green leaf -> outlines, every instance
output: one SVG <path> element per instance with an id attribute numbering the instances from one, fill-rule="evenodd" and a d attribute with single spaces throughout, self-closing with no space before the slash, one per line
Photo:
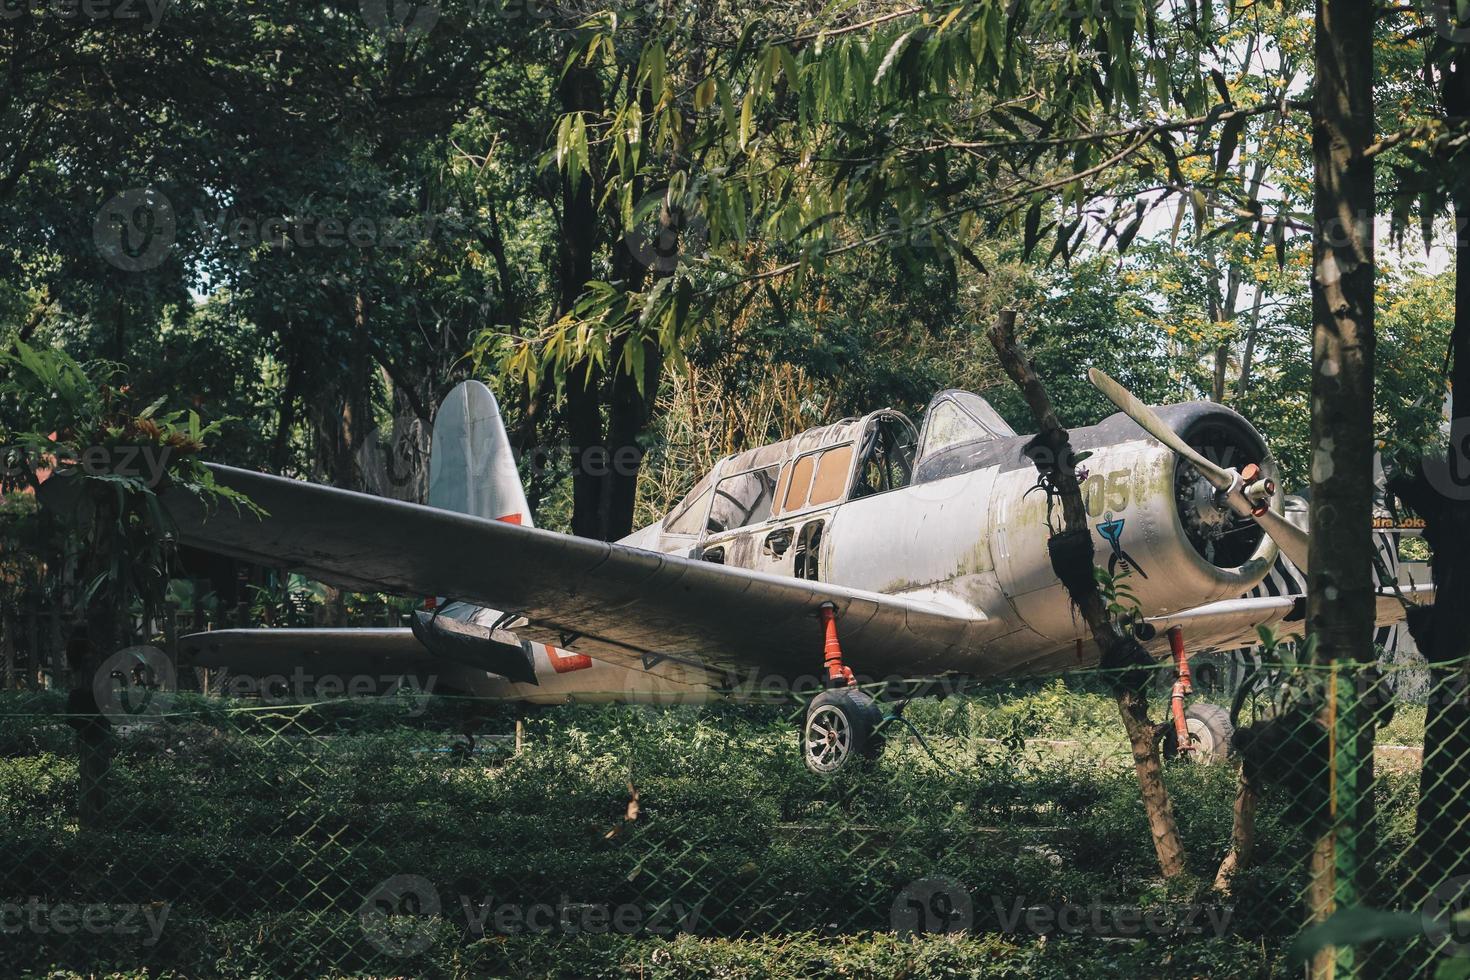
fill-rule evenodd
<path id="1" fill-rule="evenodd" d="M 1426 935 L 1426 920 L 1421 914 L 1357 907 L 1337 910 L 1325 921 L 1304 931 L 1291 946 L 1288 952 L 1288 961 L 1295 964 L 1304 962 L 1321 949 L 1331 946 L 1353 946 L 1384 939 L 1408 939 Z"/>
<path id="2" fill-rule="evenodd" d="M 681 278 L 676 290 L 675 305 L 675 315 L 674 320 L 677 333 L 682 334 L 689 319 L 689 313 L 693 298 L 693 288 L 689 278 Z"/>
<path id="3" fill-rule="evenodd" d="M 758 18 L 753 18 L 745 24 L 731 60 L 734 63 L 738 63 L 742 55 L 751 43 L 755 31 L 762 21 Z"/>
<path id="4" fill-rule="evenodd" d="M 891 45 L 876 71 L 873 81 L 875 87 L 880 83 L 896 63 L 905 46 L 916 31 L 910 30 L 899 35 Z"/>
<path id="5" fill-rule="evenodd" d="M 717 96 L 720 103 L 728 136 L 737 136 L 740 130 L 739 118 L 734 107 L 733 100 L 728 86 L 724 79 L 720 78 L 716 83 Z"/>
<path id="6" fill-rule="evenodd" d="M 1022 262 L 1028 261 L 1038 241 L 1041 216 L 1041 202 L 1037 201 L 1030 206 L 1025 215 L 1023 225 L 1023 245 Z"/>
<path id="7" fill-rule="evenodd" d="M 1229 92 L 1227 81 L 1222 72 L 1217 68 L 1212 67 L 1209 72 L 1211 80 L 1223 104 L 1228 107 L 1233 107 L 1234 103 Z"/>
<path id="8" fill-rule="evenodd" d="M 577 190 L 581 175 L 589 170 L 589 153 L 584 113 L 576 113 L 569 140 L 568 161 L 567 169 L 573 191 Z"/>
<path id="9" fill-rule="evenodd" d="M 1132 220 L 1117 236 L 1119 254 L 1126 250 L 1140 228 L 1146 211 L 1146 205 L 1140 201 L 1135 208 L 1136 214 Z"/>
<path id="10" fill-rule="evenodd" d="M 1217 181 L 1223 177 L 1236 151 L 1241 134 L 1248 118 L 1243 114 L 1236 114 L 1226 121 L 1222 130 L 1215 167 L 1215 177 Z"/>
<path id="11" fill-rule="evenodd" d="M 1313 661 L 1319 641 L 1318 635 L 1314 633 L 1307 636 L 1301 644 L 1300 651 L 1300 661 L 1309 663 Z"/>
<path id="12" fill-rule="evenodd" d="M 663 96 L 666 67 L 666 53 L 661 41 L 655 40 L 645 48 L 638 68 L 638 76 L 645 82 L 653 103 L 657 105 Z"/>
<path id="13" fill-rule="evenodd" d="M 559 168 L 563 167 L 566 159 L 572 131 L 572 114 L 569 113 L 563 116 L 558 126 L 556 138 L 556 152 L 555 157 L 556 163 Z"/>
<path id="14" fill-rule="evenodd" d="M 787 45 L 777 45 L 776 50 L 782 71 L 786 78 L 789 86 L 794 89 L 799 84 L 798 68 L 792 53 Z"/>
<path id="15" fill-rule="evenodd" d="M 998 7 L 987 8 L 985 17 L 990 49 L 997 67 L 1003 66 L 1006 58 L 1006 25 Z"/>
<path id="16" fill-rule="evenodd" d="M 716 96 L 716 81 L 713 76 L 706 78 L 696 86 L 694 93 L 694 107 L 696 111 L 702 112 L 712 104 Z"/>

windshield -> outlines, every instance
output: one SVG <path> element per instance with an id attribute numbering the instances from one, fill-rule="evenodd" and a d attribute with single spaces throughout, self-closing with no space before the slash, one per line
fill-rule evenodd
<path id="1" fill-rule="evenodd" d="M 1017 435 L 986 400 L 972 393 L 958 390 L 951 390 L 942 393 L 932 402 L 926 416 L 920 456 L 929 456 L 960 444 L 1012 437 Z"/>
<path id="2" fill-rule="evenodd" d="M 702 533 L 704 518 L 709 509 L 714 474 L 713 470 L 706 474 L 671 512 L 664 522 L 665 533 L 694 535 Z"/>

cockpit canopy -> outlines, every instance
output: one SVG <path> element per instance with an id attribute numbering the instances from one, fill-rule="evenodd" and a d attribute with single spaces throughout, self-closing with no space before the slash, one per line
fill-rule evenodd
<path id="1" fill-rule="evenodd" d="M 848 419 L 807 431 L 789 439 L 722 458 L 668 515 L 664 523 L 664 533 L 697 535 L 757 524 L 767 519 L 838 499 L 846 489 L 856 435 L 871 417 Z"/>
<path id="2" fill-rule="evenodd" d="M 915 476 L 916 481 L 921 482 L 940 478 L 970 468 L 977 454 L 984 453 L 992 442 L 1017 437 L 1016 433 L 983 397 L 967 391 L 950 389 L 941 392 L 933 398 L 926 411 Z"/>
<path id="3" fill-rule="evenodd" d="M 904 487 L 915 479 L 916 465 L 925 458 L 984 441 L 1016 435 L 981 396 L 952 388 L 936 395 L 927 410 L 922 437 L 904 414 L 888 409 L 814 428 L 792 438 L 722 458 L 670 512 L 663 523 L 663 534 L 697 537 L 745 527 Z"/>
<path id="4" fill-rule="evenodd" d="M 961 444 L 1013 437 L 1017 435 L 985 399 L 973 393 L 957 389 L 951 389 L 941 392 L 933 398 L 925 414 L 924 428 L 920 444 L 920 457 L 927 457 Z"/>

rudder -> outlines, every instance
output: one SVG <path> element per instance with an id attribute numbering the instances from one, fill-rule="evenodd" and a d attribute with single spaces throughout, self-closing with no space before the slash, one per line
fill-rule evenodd
<path id="1" fill-rule="evenodd" d="M 434 423 L 430 460 L 429 506 L 470 515 L 532 526 L 532 518 L 498 404 L 492 392 L 481 381 L 469 380 L 455 387 L 444 399 Z"/>

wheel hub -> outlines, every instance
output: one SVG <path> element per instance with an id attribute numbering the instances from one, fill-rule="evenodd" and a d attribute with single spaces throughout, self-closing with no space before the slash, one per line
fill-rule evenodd
<path id="1" fill-rule="evenodd" d="M 806 724 L 805 748 L 808 762 L 812 769 L 821 772 L 835 772 L 843 766 L 851 750 L 852 732 L 848 720 L 842 711 L 831 705 L 824 705 L 813 711 Z"/>

